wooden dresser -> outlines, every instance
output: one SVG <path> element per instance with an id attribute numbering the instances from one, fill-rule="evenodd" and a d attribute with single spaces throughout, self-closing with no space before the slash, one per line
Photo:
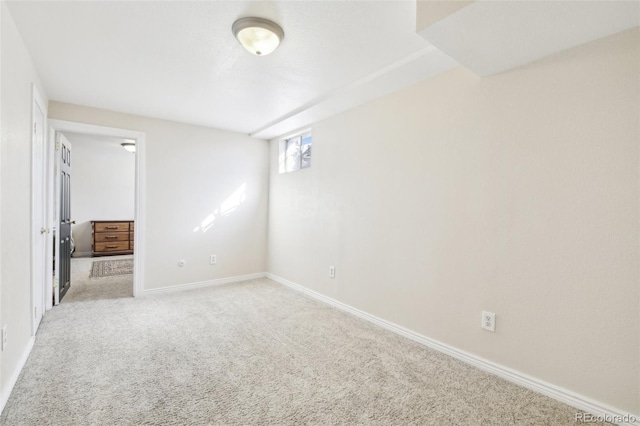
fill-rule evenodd
<path id="1" fill-rule="evenodd" d="M 120 255 L 127 254 L 132 254 L 134 249 L 134 221 L 91 221 L 92 231 L 92 256 Z"/>

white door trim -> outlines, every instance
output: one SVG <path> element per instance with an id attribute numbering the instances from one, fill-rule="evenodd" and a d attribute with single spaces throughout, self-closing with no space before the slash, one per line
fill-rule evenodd
<path id="1" fill-rule="evenodd" d="M 40 94 L 34 83 L 31 84 L 32 94 L 31 131 L 30 147 L 31 153 L 31 231 L 30 236 L 31 258 L 30 262 L 31 290 L 31 307 L 30 312 L 32 336 L 35 336 L 38 326 L 46 308 L 46 293 L 48 264 L 48 251 L 46 246 L 50 238 L 46 238 L 42 252 L 37 254 L 35 239 L 38 236 L 39 228 L 46 228 L 48 215 L 46 211 L 36 211 L 36 199 L 37 191 L 35 191 L 37 183 L 36 178 L 40 177 L 42 186 L 40 194 L 42 199 L 40 204 L 42 208 L 47 209 L 46 197 L 48 184 L 47 173 L 47 160 L 46 151 L 47 131 L 46 127 L 47 117 L 47 104 Z M 36 107 L 43 113 L 42 145 L 42 161 L 41 170 L 35 170 L 36 154 L 34 147 L 35 142 L 34 138 L 36 118 Z M 43 282 L 36 282 L 38 276 L 36 272 L 38 268 L 42 268 L 44 272 L 43 277 Z M 36 307 L 42 307 L 37 319 L 35 312 Z M 42 291 L 36 291 L 37 286 L 43 286 Z"/>
<path id="2" fill-rule="evenodd" d="M 139 131 L 108 127 L 54 119 L 49 119 L 50 141 L 55 145 L 55 131 L 62 131 L 115 137 L 136 140 L 135 165 L 135 206 L 134 219 L 135 223 L 134 236 L 134 280 L 133 293 L 134 297 L 142 296 L 144 289 L 144 256 L 145 248 L 144 244 L 145 216 L 145 133 Z M 49 287 L 47 298 L 47 307 L 52 306 L 53 288 Z M 50 202 L 51 212 L 53 212 L 53 206 Z"/>

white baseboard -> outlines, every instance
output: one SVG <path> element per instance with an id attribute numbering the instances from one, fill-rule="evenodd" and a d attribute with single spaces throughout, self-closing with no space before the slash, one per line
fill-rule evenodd
<path id="1" fill-rule="evenodd" d="M 91 257 L 92 253 L 93 252 L 74 252 L 72 256 L 74 258 L 80 258 L 87 257 Z"/>
<path id="2" fill-rule="evenodd" d="M 144 295 L 181 291 L 219 285 L 250 280 L 254 279 L 263 278 L 267 275 L 263 272 L 257 273 L 239 276 L 223 278 L 205 281 L 183 284 L 153 289 L 148 289 L 144 290 Z"/>
<path id="3" fill-rule="evenodd" d="M 0 393 L 0 414 L 3 411 L 13 389 L 17 381 L 22 370 L 28 359 L 35 342 L 35 337 L 32 336 L 28 342 L 26 347 L 20 359 L 18 364 L 9 378 L 7 382 L 3 387 Z"/>
<path id="4" fill-rule="evenodd" d="M 633 415 L 624 411 L 528 375 L 461 350 L 365 312 L 280 277 L 267 272 L 266 277 L 311 297 L 403 336 L 430 348 L 437 350 L 478 368 L 496 375 L 511 382 L 547 396 L 595 416 L 608 416 L 608 418 L 632 419 L 628 422 L 620 421 L 614 423 L 629 425 L 640 426 L 640 414 Z"/>

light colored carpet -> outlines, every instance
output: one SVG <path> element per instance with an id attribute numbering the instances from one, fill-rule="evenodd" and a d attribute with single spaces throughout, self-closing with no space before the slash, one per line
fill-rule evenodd
<path id="1" fill-rule="evenodd" d="M 64 298 L 62 302 L 64 304 L 72 302 L 93 301 L 112 299 L 128 298 L 133 296 L 133 275 L 131 274 L 90 278 L 90 273 L 96 260 L 95 258 L 72 258 L 71 275 L 71 286 Z M 117 261 L 126 261 L 133 262 L 133 255 L 123 255 L 121 256 L 113 256 L 108 260 Z M 54 313 L 57 308 L 48 313 Z"/>
<path id="2" fill-rule="evenodd" d="M 73 287 L 67 299 L 44 318 L 33 351 L 0 419 L 3 425 L 298 425 L 303 424 L 326 425 L 574 425 L 575 409 L 505 381 L 301 295 L 265 278 L 242 283 L 140 298 L 106 296 L 89 288 L 91 284 Z"/>

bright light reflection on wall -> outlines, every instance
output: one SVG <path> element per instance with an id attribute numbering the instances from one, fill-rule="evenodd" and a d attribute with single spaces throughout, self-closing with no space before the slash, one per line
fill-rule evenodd
<path id="1" fill-rule="evenodd" d="M 194 233 L 199 231 L 206 232 L 213 226 L 217 217 L 220 216 L 225 217 L 231 215 L 246 199 L 246 183 L 244 183 L 233 192 L 227 199 L 220 204 L 219 209 L 217 209 L 202 220 L 201 224 L 192 230 Z"/>
<path id="2" fill-rule="evenodd" d="M 222 216 L 227 216 L 237 209 L 240 204 L 245 201 L 246 197 L 246 184 L 243 184 L 229 197 L 221 204 L 220 209 Z"/>

